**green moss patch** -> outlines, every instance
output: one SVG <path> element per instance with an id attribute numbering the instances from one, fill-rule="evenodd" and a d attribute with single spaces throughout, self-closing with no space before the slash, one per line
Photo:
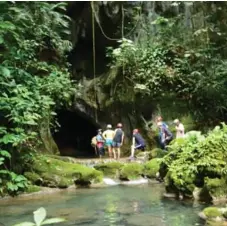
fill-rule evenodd
<path id="1" fill-rule="evenodd" d="M 72 163 L 61 161 L 61 160 L 45 156 L 36 156 L 36 157 L 32 166 L 32 173 L 29 172 L 24 175 L 35 184 L 39 183 L 43 186 L 54 187 L 65 188 L 72 184 L 76 181 L 83 181 L 87 183 L 94 183 L 102 181 L 103 173 L 92 168 L 87 167 L 79 164 Z"/>
<path id="2" fill-rule="evenodd" d="M 221 217 L 222 215 L 221 211 L 216 207 L 208 207 L 204 209 L 203 212 L 208 219 L 211 218 Z"/>
<path id="3" fill-rule="evenodd" d="M 159 159 L 153 159 L 148 162 L 144 164 L 143 173 L 146 176 L 150 178 L 154 178 L 156 177 L 156 173 L 159 171 L 160 163 Z"/>
<path id="4" fill-rule="evenodd" d="M 211 196 L 215 198 L 222 197 L 227 197 L 227 184 L 225 179 L 224 178 L 218 179 L 220 178 L 216 178 L 212 179 L 207 177 L 205 179 L 205 186 Z"/>
<path id="5" fill-rule="evenodd" d="M 143 166 L 141 164 L 137 163 L 131 163 L 124 165 L 120 172 L 120 179 L 123 180 L 131 180 L 135 179 L 140 178 L 143 172 Z"/>
<path id="6" fill-rule="evenodd" d="M 114 178 L 118 176 L 121 170 L 124 165 L 123 163 L 117 162 L 111 162 L 107 163 L 99 164 L 94 167 L 95 169 L 100 171 L 103 172 L 104 175 L 109 177 L 113 177 Z"/>
<path id="7" fill-rule="evenodd" d="M 27 188 L 26 192 L 28 193 L 32 193 L 41 191 L 41 188 L 39 186 L 33 185 L 29 185 Z"/>

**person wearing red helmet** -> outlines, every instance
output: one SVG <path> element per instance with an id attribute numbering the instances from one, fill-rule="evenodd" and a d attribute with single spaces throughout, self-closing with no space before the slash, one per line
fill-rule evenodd
<path id="1" fill-rule="evenodd" d="M 120 159 L 120 156 L 121 152 L 120 147 L 122 146 L 124 139 L 124 133 L 122 129 L 122 125 L 123 124 L 119 123 L 118 122 L 116 130 L 114 131 L 114 135 L 112 144 L 113 148 L 114 159 Z M 117 151 L 117 156 L 116 153 L 116 149 Z"/>
<path id="2" fill-rule="evenodd" d="M 138 129 L 134 129 L 133 132 L 133 138 L 132 142 L 131 151 L 130 159 L 134 159 L 135 150 L 140 150 L 144 151 L 144 149 L 146 146 L 145 141 L 139 132 L 139 130 Z"/>

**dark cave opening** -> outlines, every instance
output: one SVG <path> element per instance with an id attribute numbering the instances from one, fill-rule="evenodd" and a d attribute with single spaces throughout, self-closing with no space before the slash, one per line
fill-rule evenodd
<path id="1" fill-rule="evenodd" d="M 91 145 L 91 141 L 92 137 L 96 135 L 98 127 L 92 120 L 82 114 L 78 112 L 65 110 L 65 111 L 58 112 L 57 117 L 58 123 L 61 125 L 57 132 L 53 133 L 53 137 L 57 145 L 62 156 L 85 157 L 95 157 L 95 153 L 94 149 Z"/>

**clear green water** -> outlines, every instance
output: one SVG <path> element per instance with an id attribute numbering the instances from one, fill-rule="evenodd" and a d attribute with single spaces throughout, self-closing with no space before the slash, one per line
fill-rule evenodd
<path id="1" fill-rule="evenodd" d="M 85 226 L 182 226 L 203 225 L 197 214 L 203 207 L 202 205 L 184 201 L 170 200 L 162 198 L 163 190 L 162 186 L 159 184 L 152 184 L 154 185 L 126 186 L 114 186 L 105 188 L 87 189 L 79 189 L 71 191 L 64 191 L 53 194 L 39 195 L 34 195 L 27 197 L 20 197 L 12 199 L 0 200 L 0 222 L 7 226 L 12 226 L 13 224 L 25 221 L 32 221 L 33 211 L 40 207 L 46 208 L 49 217 L 63 217 L 67 219 L 67 222 L 58 224 L 55 225 L 68 226 L 78 225 Z"/>

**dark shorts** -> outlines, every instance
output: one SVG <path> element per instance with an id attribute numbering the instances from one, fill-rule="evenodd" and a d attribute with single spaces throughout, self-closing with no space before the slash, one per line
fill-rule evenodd
<path id="1" fill-rule="evenodd" d="M 145 145 L 142 145 L 140 144 L 135 146 L 135 150 L 144 150 L 145 149 Z"/>
<path id="2" fill-rule="evenodd" d="M 104 147 L 99 147 L 98 149 L 99 155 L 104 156 L 105 152 L 105 151 Z"/>
<path id="3" fill-rule="evenodd" d="M 114 147 L 119 148 L 121 145 L 122 144 L 114 141 L 112 143 L 113 148 Z"/>

